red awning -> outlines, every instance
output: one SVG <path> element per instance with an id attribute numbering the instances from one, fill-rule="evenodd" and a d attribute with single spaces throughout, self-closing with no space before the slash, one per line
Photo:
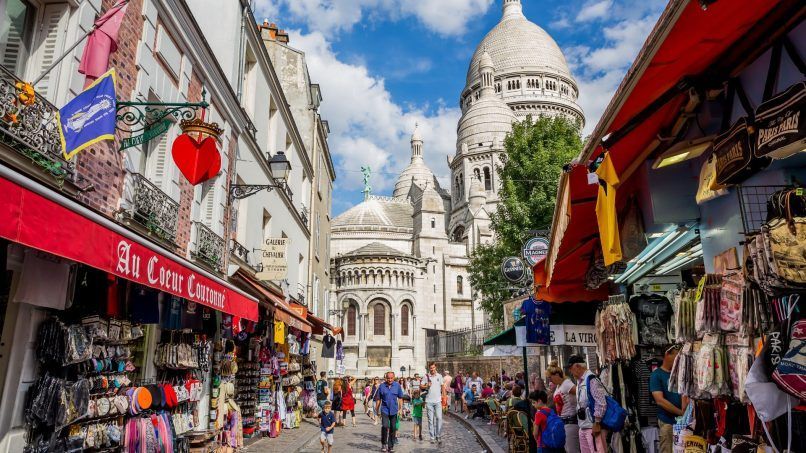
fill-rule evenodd
<path id="1" fill-rule="evenodd" d="M 647 158 L 647 149 L 660 133 L 677 119 L 687 98 L 686 92 L 675 93 L 674 88 L 687 77 L 699 75 L 712 66 L 761 20 L 777 7 L 794 4 L 793 0 L 745 0 L 737 2 L 717 1 L 704 10 L 696 0 L 672 0 L 613 98 L 591 137 L 592 145 L 583 152 L 580 160 L 583 165 L 575 166 L 564 179 L 567 200 L 558 199 L 552 234 L 552 247 L 546 260 L 537 265 L 548 269 L 534 269 L 535 284 L 549 295 L 578 294 L 584 290 L 584 274 L 590 263 L 593 247 L 599 247 L 597 222 L 595 212 L 597 185 L 588 184 L 586 162 L 605 151 L 599 143 L 603 137 L 613 138 L 614 133 L 621 136 L 607 151 L 625 190 L 617 195 L 621 206 L 629 193 L 630 176 Z M 569 300 L 586 300 L 586 298 L 570 298 Z M 636 125 L 628 131 L 626 125 Z"/>
<path id="2" fill-rule="evenodd" d="M 309 312 L 307 317 L 308 321 L 312 323 L 313 329 L 313 334 L 324 334 L 326 330 L 332 332 L 334 331 L 334 327 L 322 319 L 313 315 Z"/>
<path id="3" fill-rule="evenodd" d="M 289 305 L 282 296 L 276 294 L 258 282 L 243 274 L 238 274 L 244 282 L 249 285 L 265 298 L 267 302 L 275 308 L 274 315 L 275 319 L 281 321 L 290 326 L 305 332 L 312 332 L 312 325 L 306 320 L 305 315 L 300 313 Z"/>
<path id="4" fill-rule="evenodd" d="M 188 263 L 184 264 L 181 259 L 146 242 L 100 215 L 82 207 L 73 201 L 46 188 L 42 187 L 35 192 L 17 184 L 25 179 L 16 174 L 17 183 L 0 176 L 0 237 L 108 272 L 122 278 L 184 298 L 232 315 L 254 321 L 258 320 L 258 303 L 224 281 Z"/>

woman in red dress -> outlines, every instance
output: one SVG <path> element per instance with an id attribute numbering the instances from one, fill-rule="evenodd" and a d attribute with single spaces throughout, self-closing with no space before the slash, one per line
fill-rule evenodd
<path id="1" fill-rule="evenodd" d="M 352 426 L 356 427 L 355 406 L 355 399 L 353 393 L 353 385 L 356 379 L 348 375 L 345 379 L 345 388 L 343 393 L 341 410 L 343 411 L 342 426 L 346 425 L 346 417 L 348 412 L 352 415 Z"/>

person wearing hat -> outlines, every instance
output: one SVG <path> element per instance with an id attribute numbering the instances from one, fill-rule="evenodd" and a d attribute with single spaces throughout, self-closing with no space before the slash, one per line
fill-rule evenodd
<path id="1" fill-rule="evenodd" d="M 584 453 L 598 453 L 607 452 L 607 432 L 601 427 L 601 421 L 606 409 L 606 399 L 607 392 L 602 382 L 587 368 L 585 359 L 579 355 L 573 355 L 568 359 L 567 366 L 568 370 L 577 382 L 577 398 L 580 451 Z M 590 392 L 595 402 L 593 411 L 591 411 L 588 399 L 588 381 L 590 381 Z"/>
<path id="2" fill-rule="evenodd" d="M 662 365 L 651 373 L 649 381 L 649 388 L 658 409 L 659 441 L 659 453 L 673 453 L 673 426 L 675 422 L 675 417 L 683 415 L 683 408 L 687 406 L 687 397 L 683 397 L 678 393 L 669 391 L 670 372 L 680 348 L 680 345 L 672 345 L 666 348 Z"/>

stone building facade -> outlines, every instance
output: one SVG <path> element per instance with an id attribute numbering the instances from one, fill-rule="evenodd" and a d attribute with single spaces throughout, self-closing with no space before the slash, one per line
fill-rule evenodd
<path id="1" fill-rule="evenodd" d="M 424 161 L 425 141 L 416 128 L 411 138 L 411 161 L 398 177 L 391 197 L 367 196 L 363 202 L 336 217 L 332 224 L 330 321 L 344 328 L 345 373 L 378 375 L 389 369 L 405 373 L 424 372 L 426 363 L 426 329 L 451 330 L 479 325 L 486 321 L 468 277 L 469 256 L 476 247 L 494 240 L 489 219 L 499 203 L 497 170 L 502 163 L 503 143 L 514 122 L 528 115 L 563 115 L 575 121 L 585 122 L 582 110 L 576 103 L 578 92 L 562 52 L 546 32 L 523 15 L 521 0 L 503 0 L 502 19 L 480 43 L 469 66 L 467 84 L 460 97 L 462 116 L 457 127 L 456 154 L 448 161 L 451 173 L 450 187 L 442 187 Z"/>

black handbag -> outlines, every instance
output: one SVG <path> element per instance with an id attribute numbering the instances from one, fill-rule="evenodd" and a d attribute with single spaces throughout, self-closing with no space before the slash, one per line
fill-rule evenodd
<path id="1" fill-rule="evenodd" d="M 798 82 L 785 91 L 761 104 L 758 108 L 755 116 L 757 129 L 755 155 L 758 158 L 770 157 L 776 159 L 782 159 L 806 150 L 806 119 L 803 114 L 806 109 L 806 82 Z"/>
<path id="2" fill-rule="evenodd" d="M 729 129 L 717 137 L 714 146 L 714 154 L 716 158 L 716 180 L 718 186 L 727 186 L 739 184 L 771 163 L 769 157 L 755 157 L 753 144 L 755 140 L 749 118 L 743 116 Z"/>

